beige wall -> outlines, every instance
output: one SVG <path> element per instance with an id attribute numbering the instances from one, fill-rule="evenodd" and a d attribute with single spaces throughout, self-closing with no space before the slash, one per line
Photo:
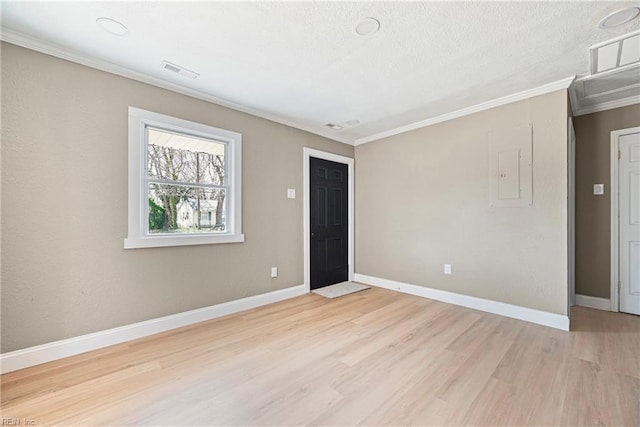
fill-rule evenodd
<path id="1" fill-rule="evenodd" d="M 560 91 L 503 106 L 356 147 L 356 272 L 367 275 L 499 301 L 559 314 L 567 314 L 567 92 Z M 505 127 L 522 126 L 533 123 L 533 208 L 490 208 L 489 203 L 489 163 L 487 133 Z M 452 275 L 443 275 L 443 263 L 452 263 Z"/>
<path id="2" fill-rule="evenodd" d="M 302 284 L 303 280 L 302 237 L 302 151 L 305 146 L 353 157 L 353 147 L 223 107 L 10 45 L 2 44 L 2 264 L 1 317 L 2 353 L 40 344 Z M 134 106 L 243 133 L 243 225 L 246 243 L 151 249 L 123 250 L 123 241 L 127 232 L 127 106 Z M 286 199 L 286 188 L 298 188 L 298 199 Z M 279 278 L 270 279 L 270 266 L 279 266 Z"/>
<path id="3" fill-rule="evenodd" d="M 606 298 L 610 297 L 610 182 L 610 131 L 640 126 L 640 104 L 630 106 L 576 117 L 573 118 L 576 137 L 576 293 L 596 297 Z M 605 194 L 601 196 L 593 196 L 593 185 L 597 183 L 605 183 Z"/>

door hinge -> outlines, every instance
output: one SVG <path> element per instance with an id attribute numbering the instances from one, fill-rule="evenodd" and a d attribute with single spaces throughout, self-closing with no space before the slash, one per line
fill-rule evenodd
<path id="1" fill-rule="evenodd" d="M 621 288 L 621 282 L 619 279 L 618 284 L 618 292 L 620 292 Z"/>
<path id="2" fill-rule="evenodd" d="M 621 152 L 622 151 L 618 150 L 618 159 L 621 159 Z"/>

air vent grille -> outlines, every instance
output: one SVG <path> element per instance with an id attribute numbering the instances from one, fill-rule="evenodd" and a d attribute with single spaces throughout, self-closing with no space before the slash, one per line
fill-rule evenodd
<path id="1" fill-rule="evenodd" d="M 343 126 L 337 124 L 331 123 L 326 123 L 325 126 L 334 130 L 342 130 L 343 128 Z"/>
<path id="2" fill-rule="evenodd" d="M 583 80 L 583 91 L 585 97 L 589 97 L 624 90 L 640 84 L 640 68 L 636 67 L 621 69 L 615 72 L 604 74 L 596 79 Z"/>
<path id="3" fill-rule="evenodd" d="M 170 71 L 172 71 L 178 73 L 180 72 L 180 68 L 179 68 L 167 63 L 165 63 L 164 66 L 164 68 Z"/>
<path id="4" fill-rule="evenodd" d="M 163 61 L 162 66 L 164 69 L 175 73 L 188 78 L 193 79 L 198 78 L 199 74 L 195 72 L 173 63 L 167 61 Z"/>

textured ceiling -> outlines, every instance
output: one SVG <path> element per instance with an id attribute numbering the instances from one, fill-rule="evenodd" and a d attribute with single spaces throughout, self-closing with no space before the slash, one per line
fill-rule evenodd
<path id="1" fill-rule="evenodd" d="M 74 3 L 2 1 L 2 39 L 32 42 L 73 56 L 116 65 L 199 92 L 204 97 L 349 143 L 371 136 L 576 75 L 589 74 L 589 46 L 640 28 L 640 19 L 611 31 L 595 28 L 600 18 L 622 7 L 638 6 L 638 2 L 241 2 L 109 2 Z M 104 32 L 94 21 L 104 15 L 127 25 L 129 33 L 121 38 Z M 355 34 L 354 26 L 364 17 L 374 17 L 381 22 L 380 32 L 366 37 Z M 163 59 L 201 74 L 193 81 L 161 68 Z M 338 131 L 325 128 L 325 122 L 340 123 L 356 119 L 361 124 Z"/>

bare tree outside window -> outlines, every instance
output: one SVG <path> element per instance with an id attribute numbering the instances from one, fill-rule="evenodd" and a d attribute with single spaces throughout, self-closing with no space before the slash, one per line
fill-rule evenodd
<path id="1" fill-rule="evenodd" d="M 225 143 L 178 134 L 149 127 L 147 131 L 147 173 L 149 185 L 149 233 L 171 233 L 224 232 L 226 228 L 225 207 L 225 199 L 227 188 L 225 180 Z"/>

